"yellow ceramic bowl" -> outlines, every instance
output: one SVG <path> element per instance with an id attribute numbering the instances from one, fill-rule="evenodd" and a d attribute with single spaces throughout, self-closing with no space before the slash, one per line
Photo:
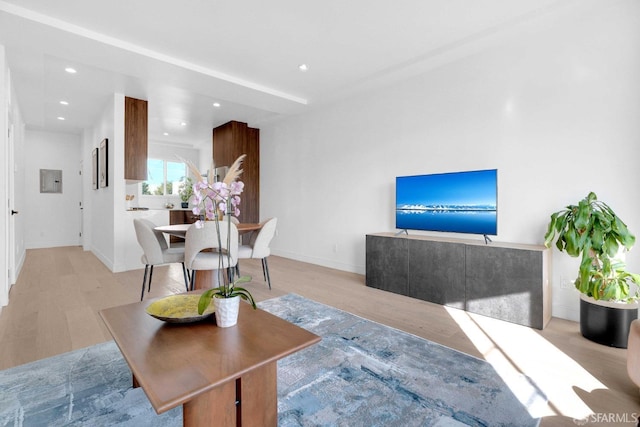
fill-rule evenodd
<path id="1" fill-rule="evenodd" d="M 202 315 L 198 314 L 198 303 L 201 295 L 172 295 L 153 302 L 146 308 L 146 312 L 153 317 L 166 322 L 177 323 L 187 323 L 201 320 L 209 316 L 214 313 L 214 305 L 210 304 Z"/>

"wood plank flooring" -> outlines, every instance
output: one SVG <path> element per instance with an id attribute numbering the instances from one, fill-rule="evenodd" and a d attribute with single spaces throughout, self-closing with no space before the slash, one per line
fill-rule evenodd
<path id="1" fill-rule="evenodd" d="M 626 350 L 606 347 L 588 341 L 580 335 L 577 323 L 554 318 L 543 332 L 366 287 L 363 276 L 278 257 L 270 256 L 269 261 L 273 290 L 269 290 L 263 279 L 260 260 L 242 260 L 241 271 L 255 278 L 247 286 L 258 301 L 293 292 L 305 297 L 416 335 L 488 361 L 508 384 L 514 376 L 526 375 L 548 398 L 548 404 L 533 410 L 535 416 L 543 416 L 541 426 L 576 426 L 575 420 L 588 418 L 586 425 L 633 425 L 640 412 L 640 393 L 626 374 Z M 109 340 L 110 336 L 98 314 L 103 308 L 139 301 L 143 269 L 113 274 L 92 254 L 79 247 L 28 250 L 24 266 L 16 284 L 10 291 L 10 303 L 0 312 L 0 370 Z M 151 292 L 144 300 L 184 291 L 182 271 L 179 265 L 155 267 Z"/>

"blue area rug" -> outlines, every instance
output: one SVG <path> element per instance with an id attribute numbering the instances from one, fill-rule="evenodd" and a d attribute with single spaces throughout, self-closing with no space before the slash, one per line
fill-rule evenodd
<path id="1" fill-rule="evenodd" d="M 290 294 L 259 303 L 261 308 L 323 337 L 321 342 L 278 362 L 278 409 L 280 426 L 440 426 L 537 426 L 540 420 L 531 417 L 516 395 L 533 407 L 546 399 L 522 376 L 515 395 L 488 363 L 454 350 L 298 296 Z M 61 426 L 65 425 L 110 426 L 182 426 L 182 412 L 180 407 L 161 415 L 155 414 L 142 389 L 132 389 L 130 372 L 115 343 L 108 342 L 17 367 L 0 372 L 0 426 Z"/>

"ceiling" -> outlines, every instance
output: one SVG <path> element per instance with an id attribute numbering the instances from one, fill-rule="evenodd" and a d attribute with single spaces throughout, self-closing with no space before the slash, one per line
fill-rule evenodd
<path id="1" fill-rule="evenodd" d="M 25 122 L 30 129 L 76 133 L 94 125 L 116 92 L 149 101 L 149 136 L 150 140 L 198 146 L 211 140 L 211 129 L 230 120 L 247 121 L 252 127 L 285 115 L 297 114 L 314 107 L 421 72 L 440 63 L 454 52 L 459 52 L 565 4 L 569 0 L 405 0 L 398 2 L 383 0 L 306 0 L 186 0 L 122 0 L 100 1 L 72 0 L 0 0 L 0 44 L 4 45 L 16 96 Z M 66 67 L 76 68 L 76 74 L 65 73 Z M 308 64 L 307 72 L 299 71 L 300 64 Z"/>

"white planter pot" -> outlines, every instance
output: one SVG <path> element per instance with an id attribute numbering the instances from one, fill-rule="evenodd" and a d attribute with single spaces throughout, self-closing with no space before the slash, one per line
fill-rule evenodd
<path id="1" fill-rule="evenodd" d="M 238 319 L 240 296 L 236 296 L 231 298 L 213 298 L 215 313 L 216 323 L 218 327 L 230 327 L 236 325 Z"/>

